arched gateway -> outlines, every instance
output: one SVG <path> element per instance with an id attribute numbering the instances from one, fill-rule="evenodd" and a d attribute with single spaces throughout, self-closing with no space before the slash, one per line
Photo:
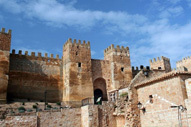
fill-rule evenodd
<path id="1" fill-rule="evenodd" d="M 94 80 L 93 84 L 94 88 L 94 103 L 97 104 L 97 102 L 96 102 L 99 97 L 103 98 L 100 100 L 105 101 L 109 100 L 107 98 L 107 96 L 106 83 L 105 79 L 101 78 L 96 78 L 98 79 Z"/>

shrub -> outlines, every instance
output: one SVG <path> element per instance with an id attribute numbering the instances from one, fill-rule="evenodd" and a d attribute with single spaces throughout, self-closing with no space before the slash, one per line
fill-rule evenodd
<path id="1" fill-rule="evenodd" d="M 25 102 L 22 102 L 22 105 L 25 105 Z"/>
<path id="2" fill-rule="evenodd" d="M 23 113 L 27 110 L 23 107 L 19 107 L 18 109 L 19 113 Z"/>
<path id="3" fill-rule="evenodd" d="M 52 108 L 52 106 L 51 105 L 47 105 L 47 108 Z"/>
<path id="4" fill-rule="evenodd" d="M 26 111 L 27 110 L 23 107 L 19 107 L 18 110 L 22 110 Z"/>
<path id="5" fill-rule="evenodd" d="M 37 105 L 33 105 L 33 108 L 36 109 L 37 109 Z"/>
<path id="6" fill-rule="evenodd" d="M 60 106 L 61 104 L 61 102 L 57 102 L 56 104 Z"/>
<path id="7" fill-rule="evenodd" d="M 126 92 L 123 93 L 122 94 L 121 92 L 120 97 L 124 97 L 128 96 L 128 93 Z"/>

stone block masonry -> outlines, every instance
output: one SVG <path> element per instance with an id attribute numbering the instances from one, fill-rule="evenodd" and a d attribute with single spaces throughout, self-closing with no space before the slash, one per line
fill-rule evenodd
<path id="1" fill-rule="evenodd" d="M 10 30 L 6 33 L 4 28 L 2 28 L 2 30 L 0 32 L 0 103 L 6 103 L 7 99 L 7 91 L 9 75 L 8 76 L 9 70 L 9 63 L 10 63 L 9 59 L 10 53 L 9 54 L 11 39 L 11 30 Z"/>
<path id="2" fill-rule="evenodd" d="M 58 102 L 62 100 L 62 61 L 59 57 L 57 54 L 55 59 L 53 56 L 51 53 L 51 57 L 48 57 L 46 53 L 44 57 L 42 57 L 40 52 L 36 57 L 34 52 L 33 51 L 29 56 L 27 50 L 24 55 L 20 49 L 18 54 L 15 53 L 14 49 L 10 55 L 10 68 L 9 77 L 8 94 L 8 98 L 11 99 L 25 99 L 36 100 L 41 101 L 39 100 L 44 100 L 45 95 L 44 95 L 46 90 L 47 94 L 47 101 L 50 102 Z"/>

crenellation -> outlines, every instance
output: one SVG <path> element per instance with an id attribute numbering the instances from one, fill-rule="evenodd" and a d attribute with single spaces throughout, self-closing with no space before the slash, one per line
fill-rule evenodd
<path id="1" fill-rule="evenodd" d="M 140 71 L 139 67 L 135 66 L 137 67 L 132 66 L 132 71 Z"/>
<path id="2" fill-rule="evenodd" d="M 15 49 L 13 49 L 12 52 L 12 54 L 15 54 Z"/>
<path id="3" fill-rule="evenodd" d="M 2 28 L 0 32 L 0 33 L 4 34 L 8 34 L 11 35 L 12 30 L 9 29 L 7 33 L 5 32 L 5 28 Z"/>
<path id="4" fill-rule="evenodd" d="M 43 57 L 40 55 L 42 54 L 38 52 L 38 57 Z"/>
<path id="5" fill-rule="evenodd" d="M 76 39 L 73 40 L 74 45 L 76 45 L 77 41 L 76 43 Z"/>
<path id="6" fill-rule="evenodd" d="M 68 45 L 72 45 L 74 47 L 79 47 L 77 48 L 81 47 L 90 48 L 90 43 L 88 40 L 86 44 L 86 42 L 84 39 L 82 43 L 81 44 L 81 40 L 78 40 L 78 43 L 76 39 L 75 38 L 72 43 L 72 39 L 70 37 L 66 42 L 63 47 L 64 48 Z"/>
<path id="7" fill-rule="evenodd" d="M 87 41 L 87 46 L 90 47 L 90 41 Z"/>
<path id="8" fill-rule="evenodd" d="M 78 40 L 78 45 L 82 44 L 81 43 L 81 40 Z"/>
<path id="9" fill-rule="evenodd" d="M 1 33 L 5 33 L 5 28 L 2 28 L 1 31 Z"/>
<path id="10" fill-rule="evenodd" d="M 25 51 L 25 56 L 28 56 L 28 51 Z"/>
<path id="11" fill-rule="evenodd" d="M 56 55 L 56 59 L 59 59 L 59 55 L 57 53 Z"/>
<path id="12" fill-rule="evenodd" d="M 150 63 L 160 62 L 165 60 L 166 61 L 170 61 L 170 59 L 163 56 L 159 57 L 156 58 L 158 59 L 154 58 L 149 60 Z"/>
<path id="13" fill-rule="evenodd" d="M 18 54 L 21 55 L 22 55 L 22 50 L 19 50 Z"/>
<path id="14" fill-rule="evenodd" d="M 48 57 L 48 54 L 46 53 L 44 54 L 45 58 Z"/>
<path id="15" fill-rule="evenodd" d="M 164 70 L 167 72 L 171 71 L 170 59 L 166 57 L 162 56 L 161 57 L 157 57 L 157 59 L 155 58 L 152 59 L 154 60 L 150 60 L 150 63 L 151 69 Z"/>
<path id="16" fill-rule="evenodd" d="M 125 55 L 129 57 L 129 47 L 126 47 L 126 48 L 123 46 L 121 46 L 121 49 L 119 45 L 116 46 L 116 49 L 113 44 L 111 46 L 107 47 L 104 51 L 104 55 L 110 54 L 111 52 L 118 55 L 123 54 L 127 54 Z"/>
<path id="17" fill-rule="evenodd" d="M 52 53 L 50 56 L 50 58 L 54 58 Z"/>
<path id="18" fill-rule="evenodd" d="M 83 39 L 83 45 L 87 44 L 86 43 L 85 39 L 84 41 Z"/>
<path id="19" fill-rule="evenodd" d="M 185 117 L 183 110 L 172 109 L 171 106 L 182 106 L 187 108 L 187 112 L 190 113 L 190 84 L 191 79 L 185 84 L 186 79 L 191 78 L 191 72 L 188 71 L 191 67 L 191 57 L 184 57 L 181 61 L 177 61 L 178 67 L 171 72 L 170 59 L 163 56 L 155 58 L 150 60 L 150 67 L 141 65 L 140 67 L 131 66 L 131 61 L 129 53 L 129 47 L 111 45 L 104 50 L 104 60 L 95 60 L 91 59 L 90 41 L 83 41 L 69 38 L 63 46 L 63 55 L 60 59 L 58 54 L 54 55 L 45 53 L 44 56 L 39 52 L 37 53 L 33 52 L 29 55 L 27 50 L 23 55 L 21 49 L 15 55 L 15 50 L 13 49 L 11 54 L 7 47 L 0 53 L 0 57 L 4 55 L 0 64 L 0 78 L 0 84 L 9 89 L 2 92 L 0 87 L 0 94 L 4 96 L 4 100 L 6 101 L 6 95 L 11 99 L 24 99 L 30 102 L 30 108 L 33 100 L 48 102 L 54 108 L 67 107 L 56 113 L 53 108 L 49 111 L 44 111 L 44 104 L 43 106 L 40 102 L 38 108 L 43 110 L 43 111 L 36 114 L 39 118 L 40 122 L 35 118 L 36 123 L 40 126 L 43 121 L 46 120 L 42 126 L 53 125 L 65 126 L 66 123 L 72 126 L 114 126 L 112 127 L 127 126 L 137 127 L 144 126 L 177 126 L 179 121 L 177 118 L 181 114 L 180 122 L 182 119 L 183 127 L 187 118 L 190 125 L 190 118 Z M 9 35 L 0 34 L 0 36 L 5 36 L 7 40 L 2 43 L 7 44 L 9 37 Z M 95 105 L 100 96 L 102 104 L 100 105 Z M 55 118 L 49 115 L 52 111 L 57 114 Z M 50 102 L 61 102 L 60 107 Z M 58 120 L 54 121 L 57 116 L 61 117 L 62 121 Z M 14 122 L 13 119 L 6 116 L 6 120 L 10 120 Z M 28 115 L 28 110 L 22 116 Z M 126 93 L 121 94 L 120 90 Z M 28 106 L 28 103 L 22 107 Z M 0 96 L 0 100 L 1 102 L 2 96 Z M 0 33 L 5 32 L 5 29 Z M 162 124 L 164 123 L 171 123 L 169 124 Z M 63 118 L 63 112 L 65 117 Z M 69 122 L 63 122 L 64 120 Z M 25 124 L 27 119 L 26 117 Z"/>
<path id="20" fill-rule="evenodd" d="M 35 57 L 35 52 L 31 52 L 31 57 Z"/>
<path id="21" fill-rule="evenodd" d="M 182 58 L 182 60 L 176 62 L 176 67 L 179 68 L 186 68 L 181 70 L 185 70 L 190 71 L 191 69 L 191 63 L 190 65 L 191 61 L 191 57 L 189 56 Z"/>
<path id="22" fill-rule="evenodd" d="M 157 59 L 157 61 L 160 61 L 161 60 L 158 56 Z"/>
<path id="23" fill-rule="evenodd" d="M 17 55 L 15 52 L 16 52 L 14 48 L 10 54 L 13 56 L 11 57 L 15 57 L 20 56 L 20 58 L 24 57 L 22 58 L 27 58 L 33 60 L 39 60 L 44 61 L 49 60 L 50 61 L 54 61 L 58 60 L 61 61 L 61 59 L 59 59 L 59 55 L 57 53 L 55 59 L 53 53 L 52 55 L 51 53 L 49 58 L 47 53 L 45 53 L 43 58 L 42 53 L 38 52 L 36 57 L 35 52 L 31 52 L 31 55 L 29 55 L 28 51 L 25 51 L 25 54 L 22 54 L 22 50 L 19 50 Z"/>

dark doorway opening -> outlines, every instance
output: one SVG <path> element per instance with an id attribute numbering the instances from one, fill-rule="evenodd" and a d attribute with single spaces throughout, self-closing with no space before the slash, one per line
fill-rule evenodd
<path id="1" fill-rule="evenodd" d="M 97 100 L 98 102 L 98 98 L 100 98 L 101 96 L 100 104 L 102 104 L 103 94 L 103 93 L 100 89 L 96 89 L 95 91 L 94 89 L 94 104 L 98 104 Z"/>

